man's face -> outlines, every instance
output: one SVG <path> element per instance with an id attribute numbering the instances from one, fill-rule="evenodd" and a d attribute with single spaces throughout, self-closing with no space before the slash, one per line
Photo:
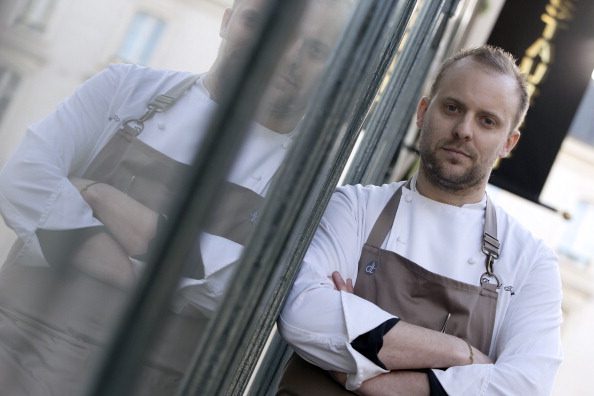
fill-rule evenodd
<path id="1" fill-rule="evenodd" d="M 279 115 L 303 112 L 309 98 L 317 85 L 334 46 L 348 20 L 350 6 L 335 0 L 310 0 L 291 40 L 283 52 L 279 54 L 280 61 L 264 97 L 264 110 Z M 261 10 L 266 0 L 241 0 L 234 9 L 226 11 L 221 28 L 220 34 L 223 39 L 222 49 L 227 65 L 232 67 L 235 62 L 246 54 L 246 50 L 250 47 L 250 41 L 262 20 Z"/>
<path id="2" fill-rule="evenodd" d="M 515 145 L 519 137 L 518 130 L 510 133 L 519 104 L 519 94 L 517 83 L 513 77 L 498 73 L 466 57 L 455 63 L 447 71 L 435 95 L 431 100 L 423 97 L 417 111 L 417 125 L 420 129 L 419 148 L 421 159 L 421 170 L 433 184 L 442 189 L 450 191 L 458 191 L 479 186 L 486 181 L 497 158 L 504 158 Z"/>
<path id="3" fill-rule="evenodd" d="M 266 94 L 265 100 L 268 110 L 279 114 L 303 112 L 311 95 L 317 86 L 335 45 L 345 25 L 348 21 L 349 6 L 334 0 L 310 0 L 294 36 L 281 55 L 281 59 Z"/>

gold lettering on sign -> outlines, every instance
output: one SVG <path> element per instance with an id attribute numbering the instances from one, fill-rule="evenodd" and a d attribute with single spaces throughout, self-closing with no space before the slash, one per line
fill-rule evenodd
<path id="1" fill-rule="evenodd" d="M 545 6 L 545 12 L 541 16 L 541 21 L 545 23 L 545 26 L 541 36 L 532 44 L 527 48 L 520 64 L 520 69 L 528 76 L 528 91 L 531 98 L 536 91 L 538 85 L 542 81 L 546 74 L 553 57 L 553 46 L 551 42 L 561 24 L 560 22 L 572 19 L 575 8 L 575 2 L 571 0 L 552 0 Z"/>

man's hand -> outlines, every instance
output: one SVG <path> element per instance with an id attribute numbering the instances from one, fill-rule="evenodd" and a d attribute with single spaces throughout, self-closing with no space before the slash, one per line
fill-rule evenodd
<path id="1" fill-rule="evenodd" d="M 334 282 L 334 286 L 335 290 L 348 292 L 349 293 L 354 293 L 353 283 L 351 278 L 347 278 L 346 283 L 338 271 L 334 271 L 331 276 L 327 277 L 330 279 Z"/>

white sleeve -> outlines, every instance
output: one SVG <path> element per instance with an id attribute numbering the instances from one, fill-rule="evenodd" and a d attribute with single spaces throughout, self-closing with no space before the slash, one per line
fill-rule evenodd
<path id="1" fill-rule="evenodd" d="M 560 341 L 560 326 L 562 321 L 561 306 L 562 293 L 556 255 L 542 244 L 537 251 L 529 249 L 530 254 L 534 254 L 534 266 L 524 277 L 511 300 L 495 341 L 492 345 L 491 357 L 496 363 L 488 365 L 474 365 L 450 368 L 445 371 L 434 370 L 435 374 L 448 394 L 457 395 L 490 395 L 488 396 L 517 394 L 532 395 L 549 395 L 553 388 L 555 376 L 562 359 L 562 353 Z"/>
<path id="2" fill-rule="evenodd" d="M 92 215 L 92 211 L 78 191 L 67 178 L 73 175 L 73 170 L 81 168 L 110 137 L 101 137 L 108 123 L 110 104 L 114 97 L 121 77 L 117 73 L 122 67 L 111 67 L 92 78 L 77 89 L 74 95 L 59 104 L 56 110 L 44 119 L 30 126 L 22 142 L 0 173 L 0 210 L 8 226 L 13 229 L 26 246 L 37 245 L 35 234 L 36 229 L 61 230 L 92 226 L 100 224 Z"/>
<path id="3" fill-rule="evenodd" d="M 339 188 L 332 198 L 306 255 L 299 274 L 279 319 L 279 328 L 282 335 L 288 342 L 304 359 L 325 369 L 346 372 L 348 376 L 346 387 L 350 390 L 359 388 L 363 381 L 386 372 L 354 349 L 350 344 L 355 338 L 373 329 L 394 316 L 384 311 L 372 303 L 352 294 L 335 291 L 332 282 L 327 276 L 338 270 L 345 280 L 351 278 L 356 281 L 359 259 L 362 247 L 372 225 L 366 223 L 364 216 L 366 212 L 364 204 L 359 204 L 356 191 L 357 187 Z"/>

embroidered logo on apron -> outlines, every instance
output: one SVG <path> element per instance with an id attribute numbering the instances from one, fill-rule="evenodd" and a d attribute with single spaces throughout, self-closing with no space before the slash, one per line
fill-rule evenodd
<path id="1" fill-rule="evenodd" d="M 377 262 L 375 261 L 371 261 L 365 268 L 365 273 L 368 275 L 373 275 L 377 269 Z"/>

